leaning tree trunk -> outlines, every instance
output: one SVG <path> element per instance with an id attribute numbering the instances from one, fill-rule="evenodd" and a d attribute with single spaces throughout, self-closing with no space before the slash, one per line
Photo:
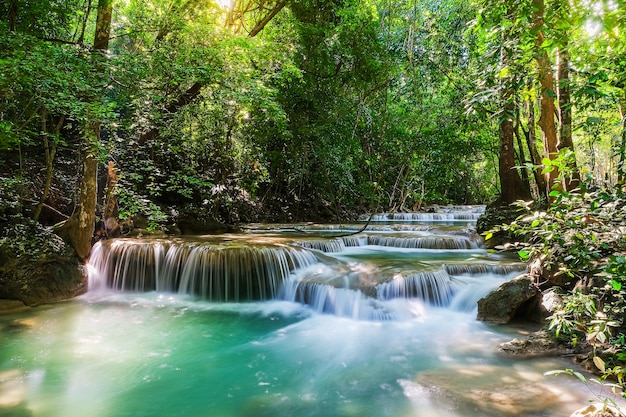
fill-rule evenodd
<path id="1" fill-rule="evenodd" d="M 97 173 L 98 169 L 97 146 L 100 139 L 100 120 L 95 119 L 88 122 L 85 131 L 83 157 L 83 170 L 79 198 L 75 212 L 67 221 L 60 232 L 70 243 L 81 260 L 86 260 L 90 255 L 96 220 L 97 186 Z M 92 54 L 103 54 L 108 48 L 110 35 L 113 0 L 99 0 L 97 13 L 96 30 Z M 101 57 L 96 56 L 94 67 L 97 72 L 104 75 L 104 67 L 99 63 Z M 92 99 L 98 100 L 99 96 Z"/>
<path id="2" fill-rule="evenodd" d="M 541 163 L 541 157 L 537 149 L 536 131 L 536 127 L 534 106 L 533 101 L 529 100 L 526 102 L 528 113 L 528 130 L 524 132 L 530 154 L 532 164 L 538 167 Z M 547 182 L 545 177 L 539 170 L 535 169 L 533 173 L 538 190 L 539 196 L 547 199 L 548 195 L 547 190 L 548 192 Z"/>

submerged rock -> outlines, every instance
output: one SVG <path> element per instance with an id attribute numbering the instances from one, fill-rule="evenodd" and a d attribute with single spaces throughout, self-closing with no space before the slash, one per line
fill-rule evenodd
<path id="1" fill-rule="evenodd" d="M 445 369 L 421 373 L 414 383 L 424 388 L 431 402 L 448 404 L 449 408 L 468 409 L 476 410 L 476 415 L 487 416 L 524 416 L 531 415 L 567 404 L 576 399 L 551 384 L 545 382 L 543 375 L 520 365 L 514 368 L 484 365 L 465 366 L 460 369 Z"/>
<path id="2" fill-rule="evenodd" d="M 539 293 L 538 289 L 531 278 L 527 274 L 523 274 L 512 280 L 506 282 L 483 298 L 478 301 L 478 320 L 498 324 L 505 324 L 510 322 L 516 315 L 521 307 Z"/>
<path id="3" fill-rule="evenodd" d="M 502 344 L 498 346 L 500 352 L 508 355 L 527 358 L 529 357 L 550 356 L 575 354 L 583 350 L 580 346 L 575 349 L 568 345 L 562 343 L 558 340 L 552 334 L 545 330 L 541 330 L 531 333 L 528 337 L 522 338 L 516 338 L 508 342 Z"/>
<path id="4" fill-rule="evenodd" d="M 0 372 L 0 416 L 22 416 L 33 415 L 25 408 L 26 390 L 26 386 L 24 380 L 24 376 L 22 372 L 18 370 L 5 370 Z"/>
<path id="5" fill-rule="evenodd" d="M 570 417 L 622 417 L 626 416 L 624 412 L 617 408 L 608 404 L 602 403 L 593 403 L 574 412 Z"/>

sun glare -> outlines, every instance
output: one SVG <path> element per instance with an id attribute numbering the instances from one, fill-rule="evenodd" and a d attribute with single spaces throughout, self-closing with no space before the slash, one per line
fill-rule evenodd
<path id="1" fill-rule="evenodd" d="M 215 0 L 216 2 L 221 8 L 226 9 L 230 9 L 232 6 L 233 0 Z"/>

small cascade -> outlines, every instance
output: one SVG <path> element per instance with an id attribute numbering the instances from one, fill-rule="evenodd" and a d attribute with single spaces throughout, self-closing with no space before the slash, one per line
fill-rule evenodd
<path id="1" fill-rule="evenodd" d="M 507 275 L 514 273 L 521 273 L 526 271 L 527 265 L 522 263 L 504 264 L 494 264 L 482 263 L 480 264 L 449 264 L 443 265 L 443 267 L 449 275 L 479 275 L 484 274 Z"/>
<path id="2" fill-rule="evenodd" d="M 345 247 L 344 241 L 336 237 L 335 239 L 323 240 L 309 240 L 295 243 L 296 245 L 304 248 L 316 250 L 323 252 L 330 253 L 335 253 L 343 251 Z"/>
<path id="3" fill-rule="evenodd" d="M 284 296 L 286 300 L 305 304 L 315 311 L 322 313 L 335 315 L 360 320 L 366 320 L 383 321 L 396 319 L 393 313 L 383 306 L 378 300 L 368 297 L 358 290 L 354 290 L 347 288 L 338 288 L 330 285 L 312 282 L 306 282 L 293 280 L 283 288 L 285 292 Z"/>
<path id="4" fill-rule="evenodd" d="M 371 215 L 363 215 L 359 217 L 359 221 L 388 222 L 398 221 L 403 222 L 430 222 L 453 221 L 476 221 L 485 210 L 485 206 L 454 206 L 440 207 L 432 207 L 428 212 L 410 212 L 388 213 L 379 213 Z"/>
<path id="5" fill-rule="evenodd" d="M 466 236 L 438 236 L 416 237 L 375 236 L 369 236 L 368 241 L 369 245 L 416 249 L 476 249 L 480 247 L 480 242 L 469 238 Z"/>
<path id="6" fill-rule="evenodd" d="M 411 274 L 406 276 L 398 275 L 388 282 L 382 283 L 376 286 L 376 290 L 377 298 L 381 300 L 388 300 L 398 298 L 418 298 L 431 305 L 438 306 L 448 306 L 451 302 L 455 294 L 462 284 L 453 280 L 444 269 L 431 272 L 423 272 Z"/>
<path id="7" fill-rule="evenodd" d="M 358 234 L 354 235 L 338 237 L 325 240 L 307 240 L 294 243 L 298 246 L 309 249 L 317 250 L 328 253 L 333 253 L 342 252 L 347 247 L 354 247 L 367 246 L 369 243 L 367 234 Z"/>
<path id="8" fill-rule="evenodd" d="M 357 234 L 329 239 L 323 240 L 308 240 L 296 242 L 296 245 L 304 248 L 317 250 L 328 253 L 336 253 L 344 251 L 348 247 L 379 246 L 409 249 L 447 249 L 451 250 L 464 249 L 477 249 L 481 247 L 482 243 L 479 239 L 473 238 L 465 234 L 442 236 L 422 236 L 418 237 Z"/>
<path id="9" fill-rule="evenodd" d="M 94 247 L 90 264 L 91 271 L 89 281 L 90 291 L 109 289 L 120 291 L 144 292 L 148 291 L 171 292 L 194 295 L 210 301 L 233 301 L 264 300 L 275 298 L 285 279 L 295 269 L 318 262 L 318 258 L 311 252 L 291 246 L 256 247 L 252 246 L 219 246 L 179 241 L 171 242 L 132 240 L 122 239 L 97 243 Z"/>

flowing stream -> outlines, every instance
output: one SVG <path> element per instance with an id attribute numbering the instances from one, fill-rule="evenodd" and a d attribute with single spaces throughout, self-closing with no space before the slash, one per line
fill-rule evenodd
<path id="1" fill-rule="evenodd" d="M 595 397 L 583 384 L 567 377 L 542 376 L 545 371 L 573 366 L 568 359 L 515 360 L 497 355 L 497 345 L 529 331 L 525 326 L 493 326 L 476 321 L 476 300 L 526 268 L 512 259 L 488 253 L 472 229 L 480 207 L 453 207 L 437 213 L 376 216 L 365 232 L 345 237 L 362 225 L 254 225 L 241 234 L 163 239 L 119 239 L 97 243 L 90 262 L 89 293 L 77 299 L 0 316 L 0 416 L 75 417 L 202 417 L 307 417 L 565 416 Z"/>

